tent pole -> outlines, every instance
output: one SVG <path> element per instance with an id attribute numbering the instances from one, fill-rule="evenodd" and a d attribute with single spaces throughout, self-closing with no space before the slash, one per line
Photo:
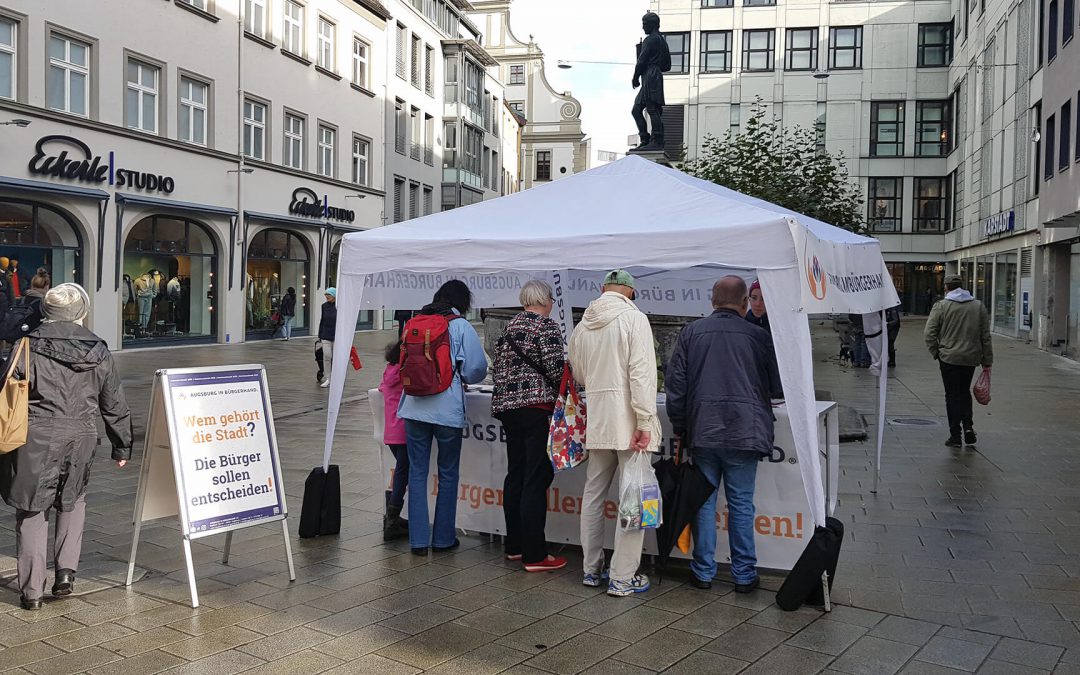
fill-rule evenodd
<path id="1" fill-rule="evenodd" d="M 884 310 L 881 313 L 881 330 L 879 338 L 881 342 L 880 351 L 879 397 L 876 448 L 876 459 L 874 463 L 874 476 L 872 493 L 876 494 L 878 490 L 884 433 L 888 363 L 888 333 Z"/>

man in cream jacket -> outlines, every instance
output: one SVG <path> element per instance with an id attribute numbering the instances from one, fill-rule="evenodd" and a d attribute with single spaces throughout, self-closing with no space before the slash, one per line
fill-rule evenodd
<path id="1" fill-rule="evenodd" d="M 657 411 L 657 373 L 654 343 L 651 327 L 646 317 L 633 302 L 635 280 L 626 270 L 614 270 L 605 276 L 602 295 L 588 306 L 569 343 L 569 356 L 576 381 L 585 386 L 588 413 L 586 439 L 589 455 L 581 518 L 581 541 L 584 557 L 584 586 L 599 587 L 604 577 L 604 508 L 610 487 L 620 467 L 637 452 L 656 452 L 661 434 Z M 642 550 L 644 530 L 623 531 L 616 529 L 607 594 L 615 596 L 628 596 L 649 590 L 649 578 L 637 573 Z"/>

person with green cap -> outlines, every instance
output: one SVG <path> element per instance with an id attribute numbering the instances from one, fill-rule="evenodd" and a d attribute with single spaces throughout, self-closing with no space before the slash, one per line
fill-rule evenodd
<path id="1" fill-rule="evenodd" d="M 569 343 L 569 357 L 576 382 L 585 386 L 588 409 L 586 433 L 590 453 L 581 511 L 581 543 L 583 551 L 583 584 L 592 587 L 600 586 L 604 576 L 605 501 L 618 469 L 639 452 L 657 452 L 661 433 L 657 409 L 657 368 L 653 334 L 647 318 L 634 304 L 635 280 L 626 270 L 614 270 L 605 275 L 601 296 L 589 304 Z M 607 589 L 611 596 L 626 596 L 647 591 L 650 586 L 648 577 L 638 573 L 644 535 L 643 529 L 624 530 L 617 527 Z"/>

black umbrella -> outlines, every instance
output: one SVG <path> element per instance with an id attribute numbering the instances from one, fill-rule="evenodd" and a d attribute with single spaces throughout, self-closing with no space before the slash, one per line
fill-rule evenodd
<path id="1" fill-rule="evenodd" d="M 692 523 L 703 504 L 717 488 L 701 471 L 696 465 L 680 460 L 681 446 L 677 446 L 674 457 L 661 460 L 653 465 L 662 497 L 663 521 L 656 534 L 660 566 L 665 566 L 680 535 L 688 525 Z"/>

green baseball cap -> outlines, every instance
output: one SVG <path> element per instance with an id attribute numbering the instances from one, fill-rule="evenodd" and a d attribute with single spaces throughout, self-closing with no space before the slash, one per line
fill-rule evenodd
<path id="1" fill-rule="evenodd" d="M 628 272 L 621 269 L 611 271 L 604 277 L 603 286 L 612 285 L 619 285 L 628 287 L 632 289 L 635 288 L 635 281 L 632 275 Z"/>

